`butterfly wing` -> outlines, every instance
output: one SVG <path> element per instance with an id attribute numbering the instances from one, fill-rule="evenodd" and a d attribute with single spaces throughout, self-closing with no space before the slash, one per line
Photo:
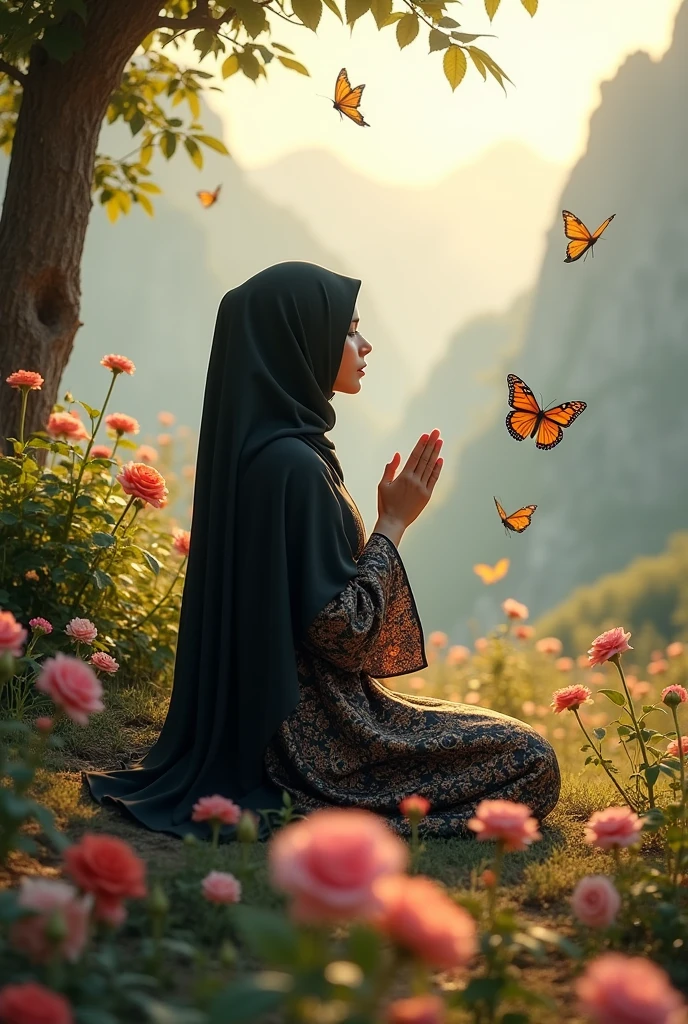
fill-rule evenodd
<path id="1" fill-rule="evenodd" d="M 536 505 L 528 505 L 518 510 L 504 520 L 504 525 L 509 529 L 517 533 L 522 533 L 530 524 L 532 516 L 537 507 Z"/>
<path id="2" fill-rule="evenodd" d="M 505 557 L 499 560 L 494 567 L 493 574 L 493 582 L 497 582 L 506 576 L 510 566 L 510 559 Z"/>
<path id="3" fill-rule="evenodd" d="M 477 576 L 481 579 L 484 584 L 488 585 L 493 582 L 493 575 L 494 571 L 492 567 L 484 563 L 480 563 L 473 566 L 473 570 Z"/>
<path id="4" fill-rule="evenodd" d="M 510 374 L 506 377 L 509 388 L 509 403 L 514 411 L 510 412 L 506 418 L 506 426 L 511 436 L 517 440 L 523 440 L 532 434 L 542 413 L 539 405 L 531 389 L 516 374 Z"/>
<path id="5" fill-rule="evenodd" d="M 584 411 L 587 406 L 586 402 L 575 401 L 571 402 L 565 402 L 551 409 L 545 411 L 537 432 L 535 441 L 536 446 L 542 450 L 549 450 L 556 446 L 563 438 L 563 428 L 567 427 Z"/>
<path id="6" fill-rule="evenodd" d="M 352 90 L 345 68 L 342 68 L 336 80 L 334 106 L 340 113 L 345 115 L 359 126 L 369 126 L 358 108 L 360 104 L 362 95 L 365 85 L 360 85 Z"/>
<path id="7" fill-rule="evenodd" d="M 596 242 L 614 218 L 616 214 L 613 214 L 606 219 L 596 230 L 593 234 L 593 238 Z"/>
<path id="8" fill-rule="evenodd" d="M 580 258 L 591 246 L 596 239 L 592 236 L 587 228 L 580 219 L 568 210 L 562 210 L 564 226 L 564 231 L 567 238 L 571 240 L 567 246 L 565 262 L 573 262 Z"/>
<path id="9" fill-rule="evenodd" d="M 213 205 L 219 197 L 221 186 L 220 184 L 215 191 L 201 190 L 196 193 L 200 201 L 204 208 L 207 208 Z"/>
<path id="10" fill-rule="evenodd" d="M 347 96 L 352 92 L 346 69 L 342 68 L 339 73 L 336 81 L 334 103 L 337 108 Z"/>
<path id="11" fill-rule="evenodd" d="M 501 520 L 503 522 L 507 519 L 507 515 L 504 509 L 501 505 L 497 498 L 493 496 L 496 507 Z"/>

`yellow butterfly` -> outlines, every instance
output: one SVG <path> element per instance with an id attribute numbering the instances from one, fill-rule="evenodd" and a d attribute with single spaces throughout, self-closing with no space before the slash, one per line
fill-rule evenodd
<path id="1" fill-rule="evenodd" d="M 341 68 L 336 81 L 333 106 L 340 114 L 344 114 L 359 126 L 370 126 L 365 121 L 359 109 L 362 93 L 366 85 L 360 85 L 352 89 L 345 68 Z"/>
<path id="2" fill-rule="evenodd" d="M 502 558 L 493 566 L 482 563 L 477 564 L 473 566 L 473 570 L 478 576 L 484 584 L 489 585 L 493 584 L 504 578 L 508 571 L 511 561 L 507 558 Z"/>
<path id="3" fill-rule="evenodd" d="M 615 214 L 610 215 L 592 234 L 580 219 L 568 210 L 563 210 L 562 213 L 566 238 L 571 239 L 567 246 L 565 262 L 569 263 L 577 260 L 589 251 L 594 254 L 593 247 L 603 233 L 614 218 Z"/>
<path id="4" fill-rule="evenodd" d="M 495 504 L 502 523 L 507 531 L 522 533 L 530 524 L 532 516 L 537 507 L 536 505 L 529 505 L 521 508 L 511 515 L 508 516 L 496 497 L 494 497 Z"/>
<path id="5" fill-rule="evenodd" d="M 221 187 L 219 184 L 214 191 L 201 190 L 196 193 L 201 203 L 204 208 L 209 208 L 218 200 Z"/>

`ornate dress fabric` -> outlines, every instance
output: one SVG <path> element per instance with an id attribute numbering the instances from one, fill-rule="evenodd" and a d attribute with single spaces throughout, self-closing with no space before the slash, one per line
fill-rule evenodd
<path id="1" fill-rule="evenodd" d="M 394 544 L 382 534 L 373 533 L 367 543 L 361 517 L 352 501 L 351 508 L 359 536 L 357 574 L 350 584 L 316 616 L 297 652 L 300 701 L 272 739 L 265 756 L 265 768 L 273 783 L 290 793 L 298 811 L 305 813 L 319 808 L 357 806 L 384 816 L 397 834 L 409 835 L 409 824 L 398 811 L 399 801 L 415 792 L 429 799 L 433 808 L 424 821 L 424 834 L 442 838 L 473 836 L 465 825 L 483 798 L 525 802 L 540 821 L 555 807 L 560 791 L 560 772 L 553 747 L 527 724 L 492 710 L 443 700 L 395 693 L 376 679 L 416 672 L 426 666 L 422 629 L 404 566 Z"/>

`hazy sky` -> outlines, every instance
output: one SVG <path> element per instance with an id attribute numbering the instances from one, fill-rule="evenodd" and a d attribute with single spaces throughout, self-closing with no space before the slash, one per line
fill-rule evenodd
<path id="1" fill-rule="evenodd" d="M 378 33 L 370 13 L 357 23 L 352 34 L 326 9 L 317 35 L 279 21 L 273 39 L 291 47 L 309 68 L 312 78 L 304 77 L 271 64 L 270 80 L 255 85 L 239 74 L 225 82 L 223 94 L 209 93 L 209 103 L 221 114 L 226 126 L 225 138 L 238 162 L 247 167 L 263 165 L 290 151 L 321 145 L 369 176 L 382 180 L 422 184 L 444 176 L 456 166 L 471 161 L 487 148 L 505 139 L 519 139 L 552 161 L 570 163 L 585 146 L 588 116 L 599 100 L 599 82 L 612 76 L 626 55 L 642 47 L 658 58 L 669 45 L 673 20 L 682 0 L 540 0 L 540 11 L 531 19 L 518 0 L 504 0 L 491 28 L 499 38 L 475 41 L 493 56 L 514 82 L 506 98 L 495 80 L 484 81 L 470 65 L 465 80 L 453 94 L 441 70 L 442 53 L 427 54 L 427 36 L 423 28 L 413 44 L 400 53 L 391 28 Z M 352 85 L 366 83 L 361 109 L 372 127 L 363 129 L 341 119 L 323 97 L 331 95 L 340 66 L 347 66 Z M 491 31 L 482 0 L 465 0 L 462 5 L 452 3 L 452 14 L 465 31 Z"/>

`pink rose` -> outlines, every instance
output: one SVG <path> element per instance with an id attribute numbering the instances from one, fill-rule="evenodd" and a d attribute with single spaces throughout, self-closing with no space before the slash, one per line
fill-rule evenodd
<path id="1" fill-rule="evenodd" d="M 210 902 L 221 904 L 234 904 L 239 902 L 241 898 L 241 884 L 232 874 L 218 871 L 211 871 L 202 881 L 202 891 L 205 898 Z"/>
<path id="2" fill-rule="evenodd" d="M 51 413 L 47 425 L 47 431 L 53 438 L 60 438 L 69 439 L 76 441 L 88 438 L 88 434 L 82 421 L 76 413 L 65 411 Z"/>
<path id="3" fill-rule="evenodd" d="M 637 814 L 627 807 L 612 806 L 604 810 L 593 813 L 585 827 L 585 841 L 603 849 L 633 845 L 641 839 L 642 823 Z"/>
<path id="4" fill-rule="evenodd" d="M 23 650 L 23 646 L 28 636 L 28 632 L 18 623 L 13 614 L 9 611 L 0 611 L 0 654 L 8 653 L 14 657 L 18 658 L 22 656 Z"/>
<path id="5" fill-rule="evenodd" d="M 684 1002 L 680 994 L 671 986 L 667 973 L 646 957 L 629 957 L 616 953 L 607 953 L 590 962 L 575 985 L 582 1012 L 596 1024 L 685 1024 Z"/>
<path id="6" fill-rule="evenodd" d="M 373 888 L 379 907 L 373 919 L 374 926 L 388 936 L 397 944 L 431 966 L 442 969 L 465 966 L 477 952 L 476 925 L 471 915 L 451 899 L 438 884 L 427 877 L 396 874 L 382 877 L 375 882 Z"/>
<path id="7" fill-rule="evenodd" d="M 446 658 L 446 664 L 453 666 L 458 666 L 466 662 L 470 656 L 470 652 L 467 647 L 460 645 L 453 645 L 448 650 Z"/>
<path id="8" fill-rule="evenodd" d="M 126 493 L 142 500 L 157 508 L 164 507 L 167 501 L 168 490 L 165 484 L 164 478 L 155 468 L 144 463 L 129 462 L 123 466 L 116 478 Z"/>
<path id="9" fill-rule="evenodd" d="M 103 366 L 111 370 L 115 376 L 120 373 L 125 373 L 132 376 L 135 371 L 135 364 L 128 358 L 122 355 L 110 354 L 103 357 L 100 362 Z"/>
<path id="10" fill-rule="evenodd" d="M 427 815 L 431 808 L 431 803 L 424 797 L 417 794 L 412 794 L 403 799 L 399 804 L 400 813 L 410 819 L 414 818 L 419 820 Z"/>
<path id="11" fill-rule="evenodd" d="M 559 655 L 563 648 L 562 642 L 557 637 L 546 637 L 537 641 L 534 648 L 539 652 L 544 654 Z"/>
<path id="12" fill-rule="evenodd" d="M 119 668 L 119 664 L 112 656 L 105 652 L 98 651 L 93 653 L 90 659 L 90 664 L 95 668 L 106 673 L 113 674 L 117 672 Z"/>
<path id="13" fill-rule="evenodd" d="M 237 824 L 241 815 L 241 808 L 231 800 L 219 795 L 213 795 L 201 798 L 194 804 L 192 814 L 192 821 L 197 822 L 209 821 L 229 825 Z"/>
<path id="14" fill-rule="evenodd" d="M 393 834 L 382 819 L 367 811 L 356 809 L 325 809 L 313 812 L 305 819 L 282 828 L 271 841 L 268 850 L 269 871 L 272 884 L 292 897 L 292 914 L 297 919 L 314 923 L 370 916 L 376 906 L 372 891 L 373 884 L 379 877 L 404 870 L 408 861 L 408 846 Z"/>
<path id="15" fill-rule="evenodd" d="M 157 461 L 158 457 L 158 453 L 156 449 L 149 445 L 142 445 L 135 451 L 135 461 L 151 464 Z"/>
<path id="16" fill-rule="evenodd" d="M 29 620 L 29 627 L 35 632 L 40 632 L 45 635 L 52 633 L 53 627 L 49 621 L 41 617 L 36 617 Z"/>
<path id="17" fill-rule="evenodd" d="M 474 644 L 475 650 L 479 653 L 483 653 L 488 650 L 489 646 L 489 642 L 487 638 L 484 637 L 480 637 L 475 640 Z"/>
<path id="18" fill-rule="evenodd" d="M 656 675 L 663 674 L 668 668 L 668 663 L 665 659 L 662 658 L 651 661 L 647 668 L 648 675 Z"/>
<path id="19" fill-rule="evenodd" d="M 627 643 L 632 633 L 623 631 L 623 627 L 616 627 L 601 634 L 594 640 L 588 653 L 589 665 L 593 666 L 601 664 L 618 656 L 633 648 Z"/>
<path id="20" fill-rule="evenodd" d="M 169 433 L 160 433 L 157 437 L 157 442 L 160 447 L 166 447 L 171 444 L 172 438 Z"/>
<path id="21" fill-rule="evenodd" d="M 559 689 L 553 693 L 551 706 L 554 712 L 558 714 L 566 710 L 576 710 L 583 704 L 588 704 L 593 702 L 591 696 L 591 691 L 588 687 L 578 684 Z"/>
<path id="22" fill-rule="evenodd" d="M 35 683 L 36 688 L 50 697 L 56 705 L 60 706 L 72 720 L 84 726 L 88 724 L 88 714 L 105 710 L 101 700 L 102 686 L 92 669 L 79 659 L 71 657 L 60 652 L 45 661 Z"/>
<path id="23" fill-rule="evenodd" d="M 184 557 L 188 557 L 190 549 L 190 532 L 179 529 L 174 531 L 173 547 L 175 551 Z"/>
<path id="24" fill-rule="evenodd" d="M 65 628 L 65 633 L 71 638 L 77 642 L 90 644 L 98 637 L 98 631 L 94 624 L 90 620 L 83 618 L 73 618 Z"/>
<path id="25" fill-rule="evenodd" d="M 448 638 L 447 634 L 441 631 L 436 631 L 429 633 L 428 642 L 431 647 L 442 648 L 446 646 L 448 642 Z"/>
<path id="26" fill-rule="evenodd" d="M 558 671 L 563 672 L 568 672 L 572 670 L 574 666 L 573 660 L 569 657 L 559 657 L 555 662 L 555 667 Z"/>
<path id="27" fill-rule="evenodd" d="M 666 756 L 679 758 L 679 743 L 678 739 L 674 739 L 667 745 Z M 688 736 L 681 736 L 681 756 L 684 757 L 688 756 Z"/>
<path id="28" fill-rule="evenodd" d="M 531 640 L 535 632 L 534 627 L 522 624 L 514 627 L 513 632 L 514 637 L 521 640 Z"/>
<path id="29" fill-rule="evenodd" d="M 593 928 L 608 928 L 614 921 L 621 905 L 621 898 L 611 879 L 602 875 L 584 877 L 579 881 L 574 890 L 571 899 L 572 909 L 575 917 L 583 924 Z"/>
<path id="30" fill-rule="evenodd" d="M 430 994 L 426 994 L 397 1000 L 390 1004 L 386 1012 L 385 1024 L 443 1024 L 446 1020 L 446 1008 L 441 998 Z"/>
<path id="31" fill-rule="evenodd" d="M 46 733 L 51 731 L 54 725 L 54 719 L 48 716 L 40 716 L 34 720 L 34 725 L 38 731 Z"/>
<path id="32" fill-rule="evenodd" d="M 105 425 L 120 436 L 126 433 L 138 434 L 140 430 L 139 422 L 133 417 L 122 413 L 112 413 L 105 417 Z"/>
<path id="33" fill-rule="evenodd" d="M 502 609 L 507 618 L 514 620 L 524 620 L 528 618 L 529 612 L 528 607 L 512 598 L 507 598 L 502 604 Z"/>
<path id="34" fill-rule="evenodd" d="M 19 370 L 12 373 L 5 381 L 12 387 L 18 389 L 26 388 L 30 390 L 36 390 L 41 389 L 44 379 L 40 374 L 34 371 Z"/>
<path id="35" fill-rule="evenodd" d="M 112 455 L 112 448 L 107 445 L 100 444 L 92 446 L 90 453 L 90 459 L 109 459 Z"/>
<path id="36" fill-rule="evenodd" d="M 531 810 L 527 805 L 499 799 L 495 800 L 485 799 L 478 805 L 475 816 L 467 822 L 468 827 L 475 832 L 478 840 L 496 840 L 501 843 L 506 851 L 511 852 L 523 850 L 534 841 L 542 838 L 538 830 L 538 822 L 531 814 Z"/>
<path id="37" fill-rule="evenodd" d="M 681 642 L 677 641 L 668 645 L 666 649 L 666 653 L 668 657 L 673 658 L 678 657 L 682 655 L 684 650 L 684 646 Z"/>
<path id="38" fill-rule="evenodd" d="M 160 411 L 157 416 L 159 423 L 163 426 L 168 427 L 173 425 L 175 421 L 175 416 L 171 412 L 165 411 Z"/>
<path id="39" fill-rule="evenodd" d="M 122 900 L 129 898 L 141 898 L 147 895 L 145 862 L 136 855 L 128 843 L 116 837 L 104 834 L 99 835 L 87 833 L 79 843 L 68 848 L 64 855 L 65 871 L 82 890 L 93 894 L 95 901 L 95 917 L 113 924 L 121 924 L 127 915 Z"/>
<path id="40" fill-rule="evenodd" d="M 28 982 L 21 984 L 10 984 L 0 989 L 0 1021 L 4 1024 L 74 1024 L 74 1018 L 70 1004 L 63 996 L 35 982 Z"/>
<path id="41" fill-rule="evenodd" d="M 79 959 L 88 938 L 88 922 L 92 904 L 91 896 L 79 896 L 73 886 L 63 881 L 38 877 L 34 878 L 24 877 L 20 883 L 20 890 L 17 900 L 18 906 L 34 912 L 31 916 L 23 917 L 13 923 L 10 932 L 10 944 L 35 963 L 48 963 L 54 955 L 73 963 Z M 56 941 L 50 937 L 50 925 L 56 916 L 62 925 L 63 937 Z"/>
<path id="42" fill-rule="evenodd" d="M 662 701 L 669 706 L 673 705 L 676 706 L 680 703 L 688 701 L 688 691 L 682 686 L 673 684 L 667 687 L 662 691 L 661 696 Z"/>

